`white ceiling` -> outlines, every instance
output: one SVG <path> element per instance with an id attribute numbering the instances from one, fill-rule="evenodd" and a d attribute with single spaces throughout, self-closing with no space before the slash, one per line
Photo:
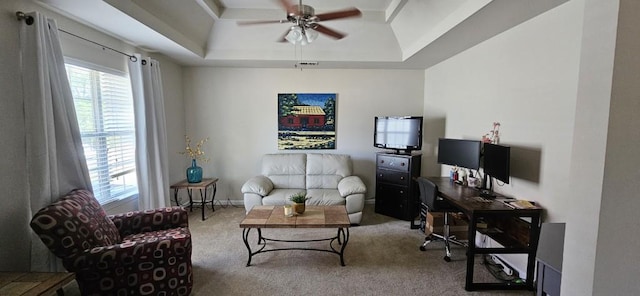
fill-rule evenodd
<path id="1" fill-rule="evenodd" d="M 293 67 L 297 61 L 317 61 L 319 68 L 387 68 L 424 69 L 569 0 L 319 0 L 304 0 L 304 4 L 314 7 L 316 14 L 356 7 L 362 11 L 362 17 L 321 22 L 326 26 L 348 35 L 339 41 L 323 36 L 307 46 L 297 46 L 287 43 L 276 42 L 291 24 L 269 24 L 246 26 L 237 26 L 238 20 L 279 20 L 287 17 L 279 1 L 271 0 L 34 0 L 39 3 L 66 16 L 146 50 L 163 53 L 184 65 L 200 65 L 246 67 Z"/>

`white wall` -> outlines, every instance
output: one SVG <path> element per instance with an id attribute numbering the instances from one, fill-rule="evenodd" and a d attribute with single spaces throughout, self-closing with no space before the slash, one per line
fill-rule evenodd
<path id="1" fill-rule="evenodd" d="M 406 70 L 323 70 L 269 69 L 195 68 L 184 69 L 184 85 L 187 134 L 195 139 L 210 137 L 204 149 L 211 161 L 202 165 L 205 176 L 214 176 L 220 178 L 217 199 L 242 200 L 241 187 L 246 180 L 259 173 L 261 156 L 267 153 L 279 153 L 277 146 L 277 93 L 326 92 L 337 93 L 337 119 L 336 126 L 337 138 L 335 150 L 298 150 L 298 152 L 319 152 L 348 154 L 352 156 L 355 174 L 363 178 L 368 188 L 367 197 L 372 199 L 375 189 L 375 152 L 381 151 L 373 147 L 373 118 L 377 115 L 421 115 L 423 107 L 423 93 L 424 71 Z M 182 164 L 182 170 L 190 163 L 185 159 Z"/>
<path id="2" fill-rule="evenodd" d="M 444 122 L 443 134 L 425 135 L 425 142 L 435 148 L 438 136 L 457 138 L 479 139 L 492 129 L 492 122 L 500 122 L 500 143 L 515 148 L 513 158 L 519 157 L 518 152 L 522 150 L 540 154 L 540 163 L 522 169 L 538 169 L 532 166 L 539 166 L 539 181 L 532 176 L 523 179 L 512 176 L 510 184 L 493 187 L 498 191 L 524 199 L 536 200 L 548 210 L 550 220 L 564 220 L 567 203 L 566 196 L 576 99 L 577 70 L 579 65 L 579 52 L 582 18 L 572 2 L 549 11 L 468 50 L 427 70 L 425 76 L 425 114 L 431 121 Z M 515 170 L 519 169 L 518 159 L 514 159 Z M 442 170 L 439 175 L 446 175 L 448 171 Z M 424 163 L 426 168 L 433 163 Z M 435 150 L 428 151 L 432 156 Z"/>
<path id="3" fill-rule="evenodd" d="M 598 232 L 601 215 L 607 132 L 608 125 L 616 29 L 617 1 L 596 1 L 586 0 L 582 2 L 583 10 L 583 37 L 581 46 L 577 104 L 574 131 L 573 150 L 571 156 L 571 166 L 568 198 L 580 206 L 579 210 L 568 210 L 566 222 L 562 293 L 568 295 L 601 295 L 594 292 L 593 288 L 596 284 L 594 279 L 596 251 L 599 247 L 600 240 Z M 612 253 L 608 256 L 618 256 L 618 254 Z"/>
<path id="4" fill-rule="evenodd" d="M 29 238 L 30 229 L 28 225 L 30 220 L 29 211 L 29 204 L 20 201 L 24 196 L 26 172 L 24 145 L 24 122 L 21 81 L 17 71 L 9 71 L 9 69 L 19 69 L 19 33 L 20 23 L 11 17 L 19 6 L 20 0 L 0 1 L 0 49 L 0 64 L 3 69 L 0 73 L 0 134 L 2 138 L 0 149 L 0 186 L 3 190 L 0 201 L 3 205 L 0 209 L 0 240 L 2 244 L 0 248 L 0 271 L 15 270 L 27 270 L 30 264 L 29 249 L 30 249 Z"/>
<path id="5" fill-rule="evenodd" d="M 638 281 L 640 255 L 638 251 L 640 244 L 640 222 L 638 218 L 640 183 L 640 159 L 637 148 L 640 144 L 640 100 L 640 83 L 640 59 L 638 54 L 640 50 L 640 17 L 640 2 L 635 0 L 621 0 L 618 11 L 617 3 L 609 3 L 604 8 L 594 4 L 590 9 L 615 20 L 611 15 L 619 15 L 617 25 L 615 49 L 615 61 L 613 65 L 613 75 L 606 152 L 599 227 L 597 235 L 598 242 L 595 263 L 593 295 L 612 295 L 615 290 L 617 295 L 640 295 L 640 285 Z"/>
<path id="6" fill-rule="evenodd" d="M 488 130 L 492 121 L 501 121 L 501 143 L 540 152 L 539 158 L 529 152 L 516 159 L 512 156 L 513 165 L 519 166 L 518 161 L 524 161 L 525 165 L 515 170 L 535 169 L 539 171 L 540 180 L 513 171 L 512 184 L 498 189 L 509 194 L 538 201 L 548 211 L 546 222 L 567 222 L 563 266 L 562 295 L 637 295 L 640 291 L 637 280 L 639 256 L 637 250 L 639 244 L 637 210 L 640 204 L 637 197 L 640 159 L 637 155 L 638 130 L 639 62 L 637 53 L 640 48 L 638 37 L 640 5 L 634 0 L 611 1 L 573 0 L 549 11 L 427 70 L 425 76 L 425 115 L 434 125 L 433 132 L 442 136 L 476 139 Z M 433 148 L 436 137 L 430 137 L 426 141 Z M 426 167 L 429 172 L 438 172 L 438 167 Z"/>
<path id="7" fill-rule="evenodd" d="M 570 1 L 517 26 L 439 64 L 426 70 L 425 79 L 425 114 L 430 122 L 440 123 L 440 127 L 424 139 L 435 150 L 430 150 L 424 166 L 430 174 L 446 175 L 448 168 L 441 171 L 433 167 L 437 137 L 478 139 L 491 130 L 493 122 L 500 122 L 500 144 L 512 146 L 512 176 L 510 184 L 494 186 L 494 190 L 522 199 L 534 200 L 547 210 L 544 219 L 548 222 L 565 222 L 573 208 L 568 182 L 570 178 L 571 159 L 582 31 L 582 1 Z M 507 260 L 523 273 L 526 269 L 525 257 L 521 255 L 506 255 Z"/>

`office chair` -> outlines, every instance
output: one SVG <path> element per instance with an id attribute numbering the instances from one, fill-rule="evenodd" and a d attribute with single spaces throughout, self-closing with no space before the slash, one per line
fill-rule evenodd
<path id="1" fill-rule="evenodd" d="M 450 228 L 448 221 L 449 212 L 455 210 L 455 208 L 442 198 L 438 196 L 438 187 L 431 181 L 424 177 L 418 177 L 416 180 L 419 186 L 420 195 L 420 199 L 423 208 L 425 206 L 428 212 L 442 212 L 444 215 L 443 234 L 432 233 L 426 237 L 424 242 L 420 247 L 420 251 L 425 251 L 427 245 L 433 241 L 444 241 L 446 254 L 444 258 L 445 261 L 450 262 L 451 260 L 451 256 L 450 243 L 465 247 L 468 245 L 455 239 L 455 236 L 450 236 L 449 233 Z"/>

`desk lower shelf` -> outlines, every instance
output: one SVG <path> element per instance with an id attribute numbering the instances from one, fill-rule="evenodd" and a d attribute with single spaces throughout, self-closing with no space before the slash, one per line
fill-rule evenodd
<path id="1" fill-rule="evenodd" d="M 514 249 L 520 250 L 517 252 L 522 252 L 527 250 L 528 246 L 524 244 L 509 234 L 502 231 L 491 229 L 478 229 L 477 231 L 481 234 L 486 235 L 490 237 L 505 248 Z M 490 248 L 493 249 L 495 248 Z"/>

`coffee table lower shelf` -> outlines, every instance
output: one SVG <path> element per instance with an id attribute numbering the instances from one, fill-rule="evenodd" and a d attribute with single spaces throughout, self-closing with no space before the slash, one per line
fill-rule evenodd
<path id="1" fill-rule="evenodd" d="M 332 253 L 339 255 L 341 266 L 345 266 L 344 259 L 344 251 L 349 239 L 349 228 L 338 228 L 336 236 L 328 238 L 304 240 L 285 240 L 269 238 L 264 237 L 262 234 L 261 228 L 257 228 L 258 236 L 258 245 L 262 245 L 256 251 L 252 251 L 248 238 L 249 238 L 249 234 L 252 228 L 243 228 L 243 240 L 248 251 L 249 257 L 246 266 L 251 266 L 251 261 L 253 256 L 262 253 L 272 252 L 276 251 L 297 250 L 318 251 Z M 329 248 L 325 249 L 302 247 L 293 247 L 279 248 L 265 249 L 268 241 L 276 242 L 299 243 L 329 241 Z M 334 247 L 334 242 L 338 242 L 339 250 Z"/>

